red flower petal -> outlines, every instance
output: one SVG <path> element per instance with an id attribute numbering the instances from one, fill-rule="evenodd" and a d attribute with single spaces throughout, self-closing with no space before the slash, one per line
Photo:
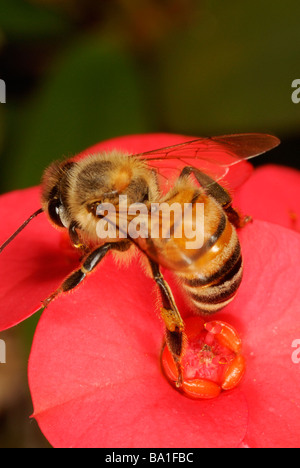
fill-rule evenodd
<path id="1" fill-rule="evenodd" d="M 300 171 L 281 166 L 267 165 L 256 169 L 251 177 L 236 193 L 234 199 L 234 204 L 242 210 L 245 214 L 249 214 L 255 219 L 260 219 L 276 223 L 289 228 L 294 229 L 300 232 L 300 209 L 299 205 L 300 195 Z"/>
<path id="2" fill-rule="evenodd" d="M 60 283 L 65 276 L 72 270 L 77 262 L 62 254 L 61 245 L 61 234 L 50 226 L 43 213 L 34 220 L 30 224 L 1 254 L 0 287 L 1 312 L 0 317 L 0 331 L 17 324 L 41 308 L 41 301 L 47 297 Z M 27 190 L 13 192 L 0 197 L 0 216 L 2 220 L 0 245 L 35 211 L 40 207 L 39 194 L 39 188 L 35 187 Z"/>
<path id="3" fill-rule="evenodd" d="M 291 360 L 292 344 L 299 332 L 299 267 L 300 239 L 297 234 L 269 224 L 256 222 L 241 232 L 245 263 L 245 277 L 236 300 L 220 316 L 235 326 L 242 335 L 248 368 L 241 388 L 210 402 L 194 402 L 184 398 L 170 388 L 159 371 L 158 360 L 162 331 L 152 314 L 153 307 L 145 293 L 151 287 L 150 280 L 141 277 L 141 271 L 135 266 L 126 273 L 126 284 L 122 272 L 115 273 L 115 267 L 109 259 L 89 281 L 73 294 L 59 299 L 44 313 L 36 335 L 30 362 L 30 381 L 35 407 L 35 416 L 53 444 L 59 446 L 217 446 L 235 446 L 241 443 L 251 446 L 297 446 L 299 426 L 297 409 L 300 403 L 298 394 L 299 374 L 297 367 Z M 60 234 L 50 227 L 42 215 L 33 222 L 37 229 L 27 228 L 19 237 L 20 242 L 8 247 L 1 256 L 6 262 L 2 272 L 0 294 L 3 310 L 0 322 L 5 329 L 28 316 L 74 266 L 74 262 L 60 252 Z M 7 222 L 1 234 L 3 242 L 38 206 L 38 188 L 1 196 L 0 213 Z M 269 210 L 262 201 L 262 195 L 256 187 L 264 187 L 263 196 L 267 203 L 269 193 L 263 180 L 252 188 L 252 205 L 240 204 L 243 210 L 261 205 L 279 222 L 291 221 L 291 213 L 297 213 L 297 206 L 289 203 L 298 197 L 298 191 L 285 190 L 281 170 L 277 180 L 284 186 L 284 190 L 275 186 Z M 133 153 L 176 143 L 173 135 L 160 136 L 165 140 L 158 144 L 158 135 L 126 137 L 126 150 Z M 117 139 L 91 148 L 88 153 L 117 146 Z M 245 397 L 249 405 L 249 429 L 245 438 L 247 415 Z M 280 199 L 283 214 L 289 213 L 286 219 L 277 213 Z M 199 418 L 195 417 L 195 408 L 199 408 Z M 175 425 L 178 430 L 176 438 L 173 429 Z"/>
<path id="4" fill-rule="evenodd" d="M 167 133 L 156 133 L 152 134 L 147 134 L 127 135 L 114 138 L 98 143 L 80 153 L 78 158 L 103 151 L 114 151 L 112 150 L 124 151 L 130 154 L 137 154 L 143 152 L 150 151 L 169 146 L 174 145 L 197 138 L 195 137 L 173 134 Z"/>
<path id="5" fill-rule="evenodd" d="M 43 314 L 36 332 L 29 364 L 29 379 L 34 405 L 34 415 L 46 436 L 55 447 L 190 447 L 237 446 L 244 436 L 247 424 L 247 408 L 244 398 L 238 390 L 212 401 L 198 403 L 178 394 L 164 378 L 160 369 L 159 358 L 163 335 L 163 327 L 155 312 L 156 294 L 152 294 L 154 281 L 145 277 L 141 267 L 133 262 L 128 269 L 117 269 L 112 258 L 107 258 L 95 273 L 74 293 L 56 300 Z"/>
<path id="6" fill-rule="evenodd" d="M 251 447 L 295 447 L 299 445 L 300 422 L 299 418 L 300 396 L 299 392 L 300 382 L 299 365 L 292 363 L 292 342 L 300 336 L 300 269 L 299 265 L 300 251 L 300 236 L 292 231 L 269 223 L 256 221 L 240 231 L 245 267 L 244 278 L 237 297 L 222 315 L 224 319 L 235 326 L 241 334 L 244 349 L 243 353 L 246 358 L 246 373 L 240 388 L 246 397 L 249 408 L 249 425 L 245 443 Z"/>
<path id="7" fill-rule="evenodd" d="M 217 318 L 231 323 L 242 336 L 247 366 L 246 375 L 240 387 L 211 401 L 200 402 L 187 399 L 171 388 L 161 375 L 158 362 L 162 333 L 162 329 L 153 313 L 153 301 L 144 293 L 152 288 L 152 281 L 142 276 L 140 268 L 134 263 L 127 271 L 116 270 L 112 260 L 108 258 L 75 294 L 58 299 L 43 315 L 36 332 L 29 365 L 29 377 L 36 418 L 43 432 L 54 446 L 154 447 L 238 446 L 246 428 L 247 408 L 243 395 L 249 406 L 249 426 L 243 444 L 255 447 L 297 446 L 300 425 L 297 408 L 300 404 L 299 386 L 300 376 L 297 366 L 291 362 L 291 342 L 298 337 L 300 327 L 299 292 L 300 271 L 298 262 L 300 251 L 300 236 L 289 230 L 268 223 L 256 222 L 241 231 L 241 236 L 245 262 L 245 276 L 237 298 Z"/>

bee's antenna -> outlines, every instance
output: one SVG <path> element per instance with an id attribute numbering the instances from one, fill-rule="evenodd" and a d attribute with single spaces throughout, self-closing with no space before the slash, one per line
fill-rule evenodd
<path id="1" fill-rule="evenodd" d="M 5 248 L 21 231 L 28 225 L 30 221 L 43 212 L 43 209 L 41 208 L 34 213 L 17 229 L 3 244 L 0 248 L 0 255 Z"/>

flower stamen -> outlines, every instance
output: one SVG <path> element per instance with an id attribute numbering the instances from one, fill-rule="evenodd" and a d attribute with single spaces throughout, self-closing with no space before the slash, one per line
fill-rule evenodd
<path id="1" fill-rule="evenodd" d="M 237 386 L 241 380 L 245 369 L 245 359 L 240 355 L 241 345 L 241 340 L 236 331 L 232 326 L 224 322 L 218 321 L 214 321 L 205 323 L 201 318 L 193 317 L 186 320 L 186 330 L 187 342 L 184 355 L 182 359 L 183 376 L 182 385 L 180 389 L 185 395 L 194 398 L 203 398 L 205 399 L 214 398 L 219 395 L 222 390 L 230 390 Z M 177 369 L 167 346 L 165 346 L 162 353 L 161 358 L 162 367 L 165 375 L 172 385 L 176 385 L 178 374 Z"/>

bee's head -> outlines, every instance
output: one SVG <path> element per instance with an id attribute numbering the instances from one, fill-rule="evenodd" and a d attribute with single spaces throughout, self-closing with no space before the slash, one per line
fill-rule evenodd
<path id="1" fill-rule="evenodd" d="M 54 163 L 45 170 L 42 180 L 42 193 L 41 200 L 42 208 L 40 208 L 30 216 L 24 222 L 0 247 L 0 254 L 17 236 L 30 222 L 40 214 L 44 212 L 47 213 L 51 221 L 56 227 L 65 228 L 69 226 L 68 213 L 65 207 L 62 187 L 66 186 L 65 182 L 66 176 L 75 163 L 71 162 L 65 162 L 63 163 Z"/>
<path id="2" fill-rule="evenodd" d="M 68 180 L 71 171 L 74 167 L 76 163 L 69 161 L 65 162 L 56 162 L 50 165 L 44 172 L 42 180 L 42 190 L 41 201 L 43 209 L 48 215 L 50 220 L 56 227 L 67 228 L 70 223 L 66 199 L 66 193 L 68 184 Z"/>

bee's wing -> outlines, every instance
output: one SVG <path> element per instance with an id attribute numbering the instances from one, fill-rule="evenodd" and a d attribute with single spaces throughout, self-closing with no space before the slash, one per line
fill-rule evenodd
<path id="1" fill-rule="evenodd" d="M 236 134 L 213 137 L 201 138 L 162 148 L 137 154 L 138 157 L 144 157 L 148 160 L 185 159 L 208 160 L 214 162 L 218 165 L 227 167 L 237 163 L 237 162 L 255 157 L 277 146 L 281 142 L 277 137 L 270 135 L 258 133 L 249 133 L 245 134 Z"/>
<path id="2" fill-rule="evenodd" d="M 179 171 L 185 166 L 193 166 L 205 172 L 217 181 L 223 180 L 229 172 L 231 167 L 241 162 L 257 156 L 277 146 L 281 142 L 278 138 L 272 135 L 257 133 L 249 133 L 247 134 L 238 134 L 228 135 L 206 138 L 201 138 L 179 144 L 134 155 L 136 157 L 143 158 L 147 161 L 148 165 L 154 167 L 161 174 L 169 178 L 168 170 L 173 169 Z M 247 177 L 249 173 L 249 165 L 242 165 L 238 171 L 234 171 L 235 174 L 230 183 L 231 186 L 239 186 Z"/>

